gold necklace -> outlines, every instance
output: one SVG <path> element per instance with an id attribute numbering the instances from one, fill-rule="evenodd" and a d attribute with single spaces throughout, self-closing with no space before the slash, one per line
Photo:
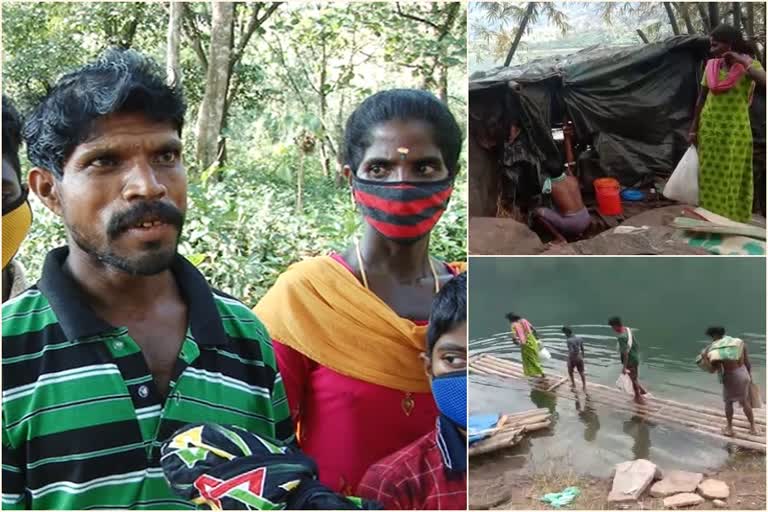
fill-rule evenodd
<path id="1" fill-rule="evenodd" d="M 359 243 L 359 241 L 356 237 L 354 240 L 355 249 L 362 280 L 365 288 L 370 290 L 368 283 L 367 276 L 365 270 Z M 435 286 L 435 295 L 439 292 L 440 288 L 440 284 L 438 275 L 434 267 L 432 259 L 428 255 L 428 262 L 433 278 Z"/>
<path id="2" fill-rule="evenodd" d="M 358 239 L 355 237 L 354 242 L 356 254 L 363 284 L 366 289 L 370 290 L 362 256 Z M 405 415 L 409 417 L 415 405 L 415 403 L 411 392 L 405 392 L 405 396 L 401 402 L 401 406 Z M 431 258 L 428 255 L 428 261 L 435 285 L 435 294 L 439 293 L 440 287 L 439 279 Z"/>

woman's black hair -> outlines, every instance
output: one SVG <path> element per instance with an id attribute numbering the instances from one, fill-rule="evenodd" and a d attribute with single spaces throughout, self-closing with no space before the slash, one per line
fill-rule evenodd
<path id="1" fill-rule="evenodd" d="M 506 319 L 511 322 L 515 322 L 521 319 L 522 318 L 518 315 L 512 312 L 505 314 Z"/>
<path id="2" fill-rule="evenodd" d="M 613 326 L 621 326 L 623 325 L 622 320 L 617 316 L 613 316 L 615 317 L 611 317 L 608 321 L 608 325 Z"/>
<path id="3" fill-rule="evenodd" d="M 119 112 L 141 113 L 153 121 L 171 123 L 181 135 L 186 107 L 180 87 L 176 84 L 166 85 L 165 74 L 156 62 L 134 50 L 109 49 L 99 59 L 61 77 L 30 115 L 24 127 L 24 132 L 29 160 L 35 165 L 48 170 L 58 177 L 62 177 L 64 164 L 76 147 L 87 137 L 93 123 L 97 118 Z"/>
<path id="4" fill-rule="evenodd" d="M 716 41 L 728 44 L 731 46 L 733 51 L 754 57 L 756 54 L 756 49 L 755 44 L 751 41 L 745 40 L 741 31 L 730 25 L 722 24 L 714 28 L 710 34 L 710 37 Z"/>
<path id="5" fill-rule="evenodd" d="M 348 165 L 355 173 L 361 163 L 365 152 L 372 143 L 371 132 L 374 127 L 393 120 L 410 121 L 423 121 L 432 126 L 432 133 L 435 143 L 441 151 L 444 162 L 451 176 L 455 176 L 458 169 L 458 161 L 462 143 L 462 132 L 453 115 L 446 105 L 429 92 L 412 89 L 394 89 L 379 92 L 365 99 L 348 118 L 344 134 L 343 165 Z"/>
<path id="6" fill-rule="evenodd" d="M 22 142 L 21 132 L 22 128 L 22 118 L 10 99 L 4 93 L 2 96 L 2 157 L 7 160 L 15 172 L 21 184 L 21 167 L 18 153 Z"/>
<path id="7" fill-rule="evenodd" d="M 431 356 L 434 347 L 441 336 L 467 321 L 466 303 L 467 289 L 466 271 L 451 279 L 440 290 L 433 302 L 427 334 L 427 354 Z"/>
<path id="8" fill-rule="evenodd" d="M 713 327 L 709 327 L 706 331 L 706 335 L 712 337 L 716 337 L 714 336 L 720 337 L 724 336 L 726 332 L 725 328 L 720 326 L 711 326 Z"/>

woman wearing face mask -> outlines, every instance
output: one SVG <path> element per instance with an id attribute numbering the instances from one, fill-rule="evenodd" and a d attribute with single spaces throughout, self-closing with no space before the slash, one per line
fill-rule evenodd
<path id="1" fill-rule="evenodd" d="M 697 146 L 699 157 L 699 203 L 703 208 L 738 222 L 748 222 L 751 218 L 753 202 L 752 139 L 749 115 L 749 108 L 755 84 L 765 89 L 765 73 L 758 61 L 754 59 L 754 51 L 750 44 L 743 39 L 741 32 L 731 26 L 719 25 L 710 35 L 712 58 L 707 62 L 688 142 Z"/>
<path id="2" fill-rule="evenodd" d="M 254 309 L 275 341 L 275 351 L 303 451 L 317 461 L 321 481 L 335 491 L 350 493 L 371 464 L 433 430 L 437 409 L 419 356 L 424 346 L 431 301 L 444 283 L 460 272 L 464 265 L 450 265 L 428 254 L 430 233 L 445 209 L 453 189 L 462 141 L 461 130 L 447 107 L 426 91 L 389 89 L 367 98 L 347 120 L 342 168 L 351 183 L 352 195 L 365 221 L 362 240 L 354 240 L 344 252 L 305 260 L 290 267 Z"/>
<path id="3" fill-rule="evenodd" d="M 21 181 L 21 168 L 18 153 L 21 142 L 21 118 L 9 99 L 3 94 L 2 99 L 2 248 L 3 255 L 2 266 L 2 299 L 3 303 L 19 294 L 28 287 L 23 268 L 14 258 L 31 225 L 32 213 L 27 199 L 28 189 Z"/>

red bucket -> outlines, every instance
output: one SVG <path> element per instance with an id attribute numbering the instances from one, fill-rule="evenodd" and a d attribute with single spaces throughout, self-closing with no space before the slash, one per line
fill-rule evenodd
<path id="1" fill-rule="evenodd" d="M 613 178 L 598 178 L 593 183 L 595 190 L 598 209 L 601 214 L 610 216 L 621 215 L 623 212 L 620 196 L 620 186 L 617 180 Z"/>

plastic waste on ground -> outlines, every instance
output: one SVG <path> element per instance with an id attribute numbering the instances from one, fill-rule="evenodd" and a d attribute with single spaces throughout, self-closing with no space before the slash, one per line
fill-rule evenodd
<path id="1" fill-rule="evenodd" d="M 550 493 L 546 494 L 540 498 L 540 501 L 547 503 L 557 509 L 561 508 L 570 504 L 574 499 L 580 495 L 580 488 L 573 486 L 565 488 L 563 491 L 556 493 Z"/>

